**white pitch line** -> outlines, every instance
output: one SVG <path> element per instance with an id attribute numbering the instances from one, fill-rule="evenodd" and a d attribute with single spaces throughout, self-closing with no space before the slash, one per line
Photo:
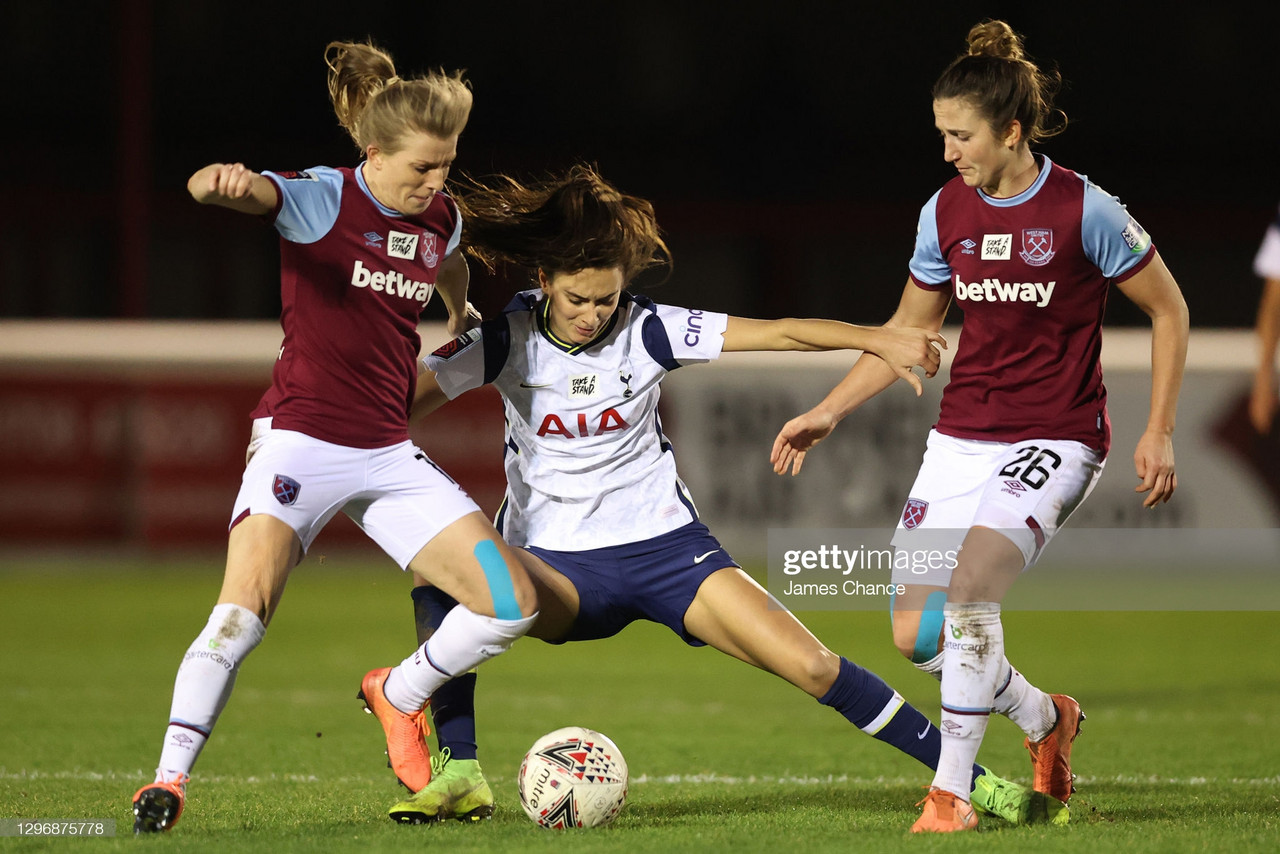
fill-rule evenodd
<path id="1" fill-rule="evenodd" d="M 635 775 L 630 778 L 630 784 L 748 786 L 777 784 L 803 786 L 826 785 L 876 786 L 912 786 L 919 783 L 919 777 L 864 777 L 845 775 L 808 776 L 788 775 L 753 775 L 741 776 L 704 773 L 676 775 Z M 1280 775 L 1261 778 L 1165 777 L 1157 775 L 1121 775 L 1109 776 L 1076 776 L 1077 785 L 1115 784 L 1120 785 L 1159 785 L 1192 787 L 1223 784 L 1261 786 L 1280 786 Z M 150 779 L 153 774 L 140 770 L 125 772 L 115 771 L 99 772 L 82 770 L 49 772 L 27 769 L 10 770 L 0 767 L 0 780 L 12 781 L 29 780 L 52 780 L 82 782 L 117 780 L 133 782 Z M 284 782 L 295 783 L 337 784 L 368 783 L 372 777 L 349 775 L 323 778 L 312 774 L 280 774 L 239 776 L 214 774 L 198 776 L 198 783 L 265 784 Z"/>

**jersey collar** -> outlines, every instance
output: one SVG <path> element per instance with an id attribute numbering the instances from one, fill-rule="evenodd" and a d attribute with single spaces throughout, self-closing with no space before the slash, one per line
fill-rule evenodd
<path id="1" fill-rule="evenodd" d="M 401 219 L 405 218 L 405 214 L 390 208 L 378 201 L 369 188 L 364 177 L 363 168 L 367 161 L 363 161 L 353 170 L 358 184 L 361 190 L 375 207 L 385 216 Z"/>
<path id="2" fill-rule="evenodd" d="M 534 308 L 538 329 L 547 340 L 558 349 L 570 355 L 576 355 L 590 348 L 604 339 L 614 330 L 618 322 L 618 318 L 624 305 L 624 301 L 620 299 L 618 307 L 600 332 L 590 340 L 584 343 L 576 344 L 565 341 L 554 334 L 551 330 L 548 318 L 550 301 L 544 298 Z"/>
<path id="3" fill-rule="evenodd" d="M 997 198 L 989 196 L 980 190 L 977 191 L 980 197 L 988 204 L 994 207 L 1012 207 L 1020 204 L 1035 196 L 1047 181 L 1053 165 L 1047 156 L 1038 153 L 1033 155 L 1039 167 L 1039 172 L 1036 178 L 1028 188 L 1015 196 L 1004 198 Z"/>

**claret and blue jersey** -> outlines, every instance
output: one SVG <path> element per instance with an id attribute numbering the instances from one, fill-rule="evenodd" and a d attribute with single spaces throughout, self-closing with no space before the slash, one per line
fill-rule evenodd
<path id="1" fill-rule="evenodd" d="M 458 248 L 462 221 L 452 199 L 438 192 L 424 213 L 408 217 L 378 203 L 365 183 L 360 169 L 317 167 L 301 172 L 263 172 L 277 187 L 279 199 L 273 222 L 280 235 L 283 345 L 274 369 L 272 385 L 253 414 L 255 418 L 271 416 L 274 428 L 289 429 L 340 445 L 363 448 L 385 447 L 408 439 L 407 415 L 414 387 L 419 341 L 417 326 L 434 288 L 443 259 Z"/>
<path id="2" fill-rule="evenodd" d="M 667 373 L 682 366 L 709 361 L 720 356 L 727 315 L 656 304 L 644 297 L 623 293 L 613 318 L 593 340 L 579 345 L 560 340 L 547 328 L 545 303 L 537 290 L 518 294 L 504 314 L 437 350 L 424 360 L 449 398 L 491 382 L 503 396 L 507 426 L 505 465 L 509 488 L 497 521 L 501 534 L 514 546 L 534 545 L 551 550 L 580 551 L 648 540 L 697 520 L 697 512 L 680 477 L 658 415 L 659 385 Z"/>
<path id="3" fill-rule="evenodd" d="M 1037 155 L 1041 168 L 1034 185 L 1012 198 L 993 198 L 965 185 L 959 176 L 944 186 L 922 209 L 910 272 L 914 284 L 928 290 L 950 289 L 964 316 L 963 327 L 936 429 L 959 438 L 1012 442 L 1030 438 L 1070 439 L 1106 453 L 1110 441 L 1100 358 L 1102 322 L 1109 284 L 1137 274 L 1155 255 L 1148 235 L 1117 200 L 1080 175 Z"/>

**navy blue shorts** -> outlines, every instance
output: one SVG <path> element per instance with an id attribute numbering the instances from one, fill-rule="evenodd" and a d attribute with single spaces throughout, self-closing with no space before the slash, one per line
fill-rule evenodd
<path id="1" fill-rule="evenodd" d="M 667 626 L 692 647 L 706 644 L 685 632 L 684 617 L 705 578 L 720 569 L 739 566 L 702 523 L 696 521 L 659 537 L 634 543 L 582 551 L 552 551 L 536 547 L 525 547 L 569 579 L 577 589 L 580 601 L 578 614 L 568 635 L 551 643 L 599 639 L 613 636 L 635 620 L 646 620 Z"/>

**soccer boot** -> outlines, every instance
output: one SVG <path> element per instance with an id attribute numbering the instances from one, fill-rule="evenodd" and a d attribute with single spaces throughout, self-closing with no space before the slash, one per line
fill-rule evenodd
<path id="1" fill-rule="evenodd" d="M 971 805 L 979 814 L 997 817 L 1015 825 L 1029 824 L 1034 820 L 1036 795 L 1034 791 L 1020 784 L 999 777 L 984 766 L 979 766 L 984 771 L 974 782 L 971 797 Z"/>
<path id="2" fill-rule="evenodd" d="M 391 807 L 387 813 L 393 821 L 409 824 L 424 824 L 450 819 L 473 822 L 493 817 L 494 797 L 477 760 L 460 760 L 451 758 L 449 749 L 445 748 L 438 756 L 432 758 L 432 777 L 430 783 L 419 792 Z"/>
<path id="3" fill-rule="evenodd" d="M 929 832 L 948 832 L 976 830 L 978 825 L 978 818 L 973 806 L 952 793 L 932 786 L 925 798 L 916 805 L 923 805 L 922 815 L 911 827 L 912 833 Z"/>
<path id="4" fill-rule="evenodd" d="M 382 690 L 391 668 L 381 668 L 367 672 L 356 698 L 365 701 L 365 710 L 377 717 L 385 732 L 389 765 L 403 786 L 415 793 L 426 787 L 431 780 L 432 768 L 430 753 L 425 740 L 430 731 L 425 708 L 412 714 L 402 712 L 390 703 Z"/>
<path id="5" fill-rule="evenodd" d="M 176 823 L 183 810 L 185 799 L 185 786 L 189 779 L 188 775 L 183 775 L 176 780 L 164 782 L 156 782 L 142 787 L 133 795 L 132 805 L 135 818 L 134 827 L 134 834 L 155 833 L 167 831 Z"/>
<path id="6" fill-rule="evenodd" d="M 1085 718 L 1077 701 L 1067 695 L 1053 694 L 1051 698 L 1057 708 L 1058 718 L 1052 730 L 1041 741 L 1033 742 L 1028 738 L 1023 742 L 1030 754 L 1033 768 L 1033 789 L 1066 804 L 1075 790 L 1070 762 L 1073 743 L 1079 732 L 1081 723 Z"/>

